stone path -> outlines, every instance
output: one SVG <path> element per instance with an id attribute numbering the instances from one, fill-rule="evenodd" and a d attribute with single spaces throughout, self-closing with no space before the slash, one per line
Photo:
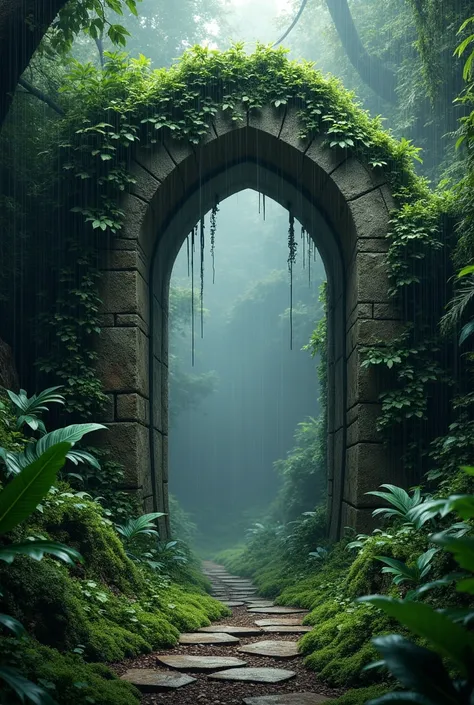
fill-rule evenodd
<path id="1" fill-rule="evenodd" d="M 127 663 L 118 665 L 116 669 L 121 678 L 133 683 L 141 690 L 143 705 L 319 705 L 342 694 L 341 690 L 331 689 L 318 681 L 315 673 L 305 668 L 299 655 L 297 639 L 312 628 L 302 624 L 307 611 L 299 608 L 276 607 L 270 600 L 259 597 L 250 580 L 230 575 L 222 566 L 206 561 L 202 567 L 212 583 L 212 595 L 232 608 L 232 615 L 219 623 L 199 629 L 196 633 L 182 634 L 179 643 L 174 649 L 131 659 Z"/>

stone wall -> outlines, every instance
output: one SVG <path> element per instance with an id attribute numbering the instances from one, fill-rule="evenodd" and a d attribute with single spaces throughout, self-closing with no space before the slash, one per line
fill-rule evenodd
<path id="1" fill-rule="evenodd" d="M 389 215 L 393 202 L 383 172 L 361 164 L 342 150 L 325 147 L 322 138 L 304 142 L 299 139 L 296 113 L 270 107 L 238 124 L 217 114 L 207 139 L 197 148 L 167 140 L 151 150 L 137 149 L 132 167 L 137 182 L 121 204 L 126 213 L 124 229 L 104 246 L 102 290 L 103 303 L 99 371 L 110 399 L 107 421 L 110 430 L 102 440 L 126 466 L 128 487 L 140 490 L 146 509 L 168 510 L 168 288 L 174 259 L 190 229 L 214 204 L 245 188 L 252 188 L 288 207 L 313 238 L 325 264 L 328 278 L 329 379 L 328 400 L 328 485 L 331 536 L 338 536 L 346 524 L 362 530 L 370 524 L 375 499 L 364 494 L 383 482 L 400 480 L 396 449 L 384 447 L 375 427 L 381 381 L 373 371 L 361 367 L 360 347 L 378 339 L 387 340 L 401 332 L 404 322 L 389 298 L 385 256 Z"/>

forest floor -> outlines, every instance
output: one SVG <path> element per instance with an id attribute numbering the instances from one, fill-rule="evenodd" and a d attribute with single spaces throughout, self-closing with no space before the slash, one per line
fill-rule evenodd
<path id="1" fill-rule="evenodd" d="M 213 639 L 216 634 L 231 634 L 237 639 L 231 643 L 211 644 L 178 644 L 175 648 L 156 652 L 128 660 L 114 666 L 115 672 L 136 684 L 143 691 L 142 705 L 315 705 L 343 694 L 342 689 L 331 689 L 319 681 L 315 673 L 304 667 L 302 657 L 296 654 L 296 643 L 304 629 L 301 625 L 305 610 L 295 610 L 286 614 L 287 608 L 275 608 L 271 602 L 258 597 L 250 581 L 228 574 L 222 566 L 206 561 L 203 567 L 213 585 L 213 595 L 224 602 L 237 602 L 237 606 L 229 605 L 233 615 L 193 635 L 182 635 L 181 640 L 195 641 Z M 246 663 L 234 663 L 230 673 L 224 662 L 176 664 L 172 669 L 160 662 L 160 658 L 179 657 L 232 658 Z M 266 646 L 252 648 L 295 652 L 290 655 L 279 656 L 244 653 L 238 650 L 265 641 Z M 257 682 L 263 678 L 288 676 L 291 671 L 291 678 L 274 683 Z M 218 672 L 233 678 L 247 677 L 252 680 L 212 680 Z M 192 678 L 192 682 L 166 690 L 174 679 L 183 682 Z M 252 628 L 256 633 L 247 635 L 239 633 L 241 628 Z M 270 627 L 278 630 L 282 628 L 283 633 L 263 631 Z M 287 633 L 287 629 L 295 629 L 296 633 Z M 248 611 L 257 608 L 262 612 Z M 265 625 L 255 624 L 264 620 Z M 248 672 L 249 668 L 260 670 Z"/>

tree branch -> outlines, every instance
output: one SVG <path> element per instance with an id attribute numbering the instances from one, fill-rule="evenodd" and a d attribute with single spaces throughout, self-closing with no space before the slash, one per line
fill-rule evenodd
<path id="1" fill-rule="evenodd" d="M 8 111 L 18 81 L 28 65 L 33 54 L 45 33 L 59 11 L 65 4 L 67 0 L 0 0 L 0 128 Z"/>
<path id="2" fill-rule="evenodd" d="M 378 95 L 388 102 L 393 104 L 397 103 L 396 86 L 396 73 L 385 65 L 377 58 L 369 55 L 362 43 L 354 23 L 352 15 L 347 0 L 326 0 L 327 6 L 344 49 L 350 61 L 363 81 Z"/>
<path id="3" fill-rule="evenodd" d="M 49 106 L 49 107 L 63 117 L 65 115 L 65 111 L 53 100 L 40 90 L 35 87 L 23 78 L 19 78 L 18 84 L 24 88 L 28 93 L 34 96 Z"/>

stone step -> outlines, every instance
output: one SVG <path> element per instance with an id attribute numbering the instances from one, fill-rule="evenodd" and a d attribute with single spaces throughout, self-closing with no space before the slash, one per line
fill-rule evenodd
<path id="1" fill-rule="evenodd" d="M 222 671 L 218 673 L 209 674 L 208 678 L 216 680 L 228 681 L 236 681 L 258 683 L 276 683 L 288 680 L 296 676 L 296 672 L 283 669 L 259 667 L 249 667 L 245 668 L 239 668 Z"/>
<path id="2" fill-rule="evenodd" d="M 298 643 L 296 642 L 280 640 L 281 641 L 271 640 L 267 640 L 245 645 L 238 648 L 238 652 L 281 659 L 295 658 L 295 657 L 299 656 Z"/>
<path id="3" fill-rule="evenodd" d="M 234 636 L 240 636 L 245 637 L 258 636 L 262 634 L 264 630 L 254 627 L 248 627 L 228 625 L 212 625 L 207 627 L 203 627 L 198 630 L 201 633 L 219 633 L 230 634 Z"/>
<path id="4" fill-rule="evenodd" d="M 275 607 L 261 608 L 253 608 L 248 610 L 249 612 L 259 614 L 280 614 L 284 615 L 293 614 L 306 614 L 310 611 L 305 609 L 280 606 L 273 606 Z"/>
<path id="5" fill-rule="evenodd" d="M 309 626 L 295 625 L 271 625 L 269 626 L 262 626 L 262 630 L 267 633 L 282 634 L 301 634 L 306 633 L 312 631 L 313 627 Z"/>
<path id="6" fill-rule="evenodd" d="M 302 625 L 304 617 L 302 616 L 287 617 L 281 616 L 283 617 L 274 617 L 261 619 L 254 622 L 257 626 L 261 627 L 268 626 L 289 626 Z"/>
<path id="7" fill-rule="evenodd" d="M 160 663 L 171 668 L 186 671 L 212 671 L 232 669 L 237 669 L 246 666 L 246 662 L 234 657 L 199 656 L 183 655 L 175 655 L 163 656 L 161 655 L 156 658 Z"/>
<path id="8" fill-rule="evenodd" d="M 141 669 L 129 669 L 119 678 L 132 684 L 142 692 L 147 693 L 154 693 L 174 690 L 190 684 L 196 681 L 197 679 L 185 674 L 179 673 L 172 673 L 168 671 L 153 669 Z"/>
<path id="9" fill-rule="evenodd" d="M 235 645 L 240 643 L 240 639 L 229 634 L 223 633 L 185 633 L 180 635 L 179 643 L 183 645 L 197 645 L 206 644 L 211 645 L 230 644 Z"/>
<path id="10" fill-rule="evenodd" d="M 318 705 L 330 701 L 331 699 L 318 693 L 304 692 L 302 693 L 287 693 L 276 695 L 261 696 L 244 698 L 243 701 L 244 705 Z"/>

